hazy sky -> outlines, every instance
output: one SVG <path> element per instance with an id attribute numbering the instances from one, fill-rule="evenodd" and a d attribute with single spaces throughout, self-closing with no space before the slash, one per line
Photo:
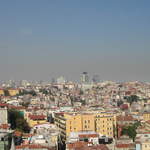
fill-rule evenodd
<path id="1" fill-rule="evenodd" d="M 57 77 L 63 75 L 68 79 L 79 80 L 81 72 L 86 71 L 91 75 L 98 74 L 102 80 L 133 80 L 150 81 L 150 0 L 0 0 L 0 80 L 14 79 L 43 80 L 49 80 L 53 77 Z"/>

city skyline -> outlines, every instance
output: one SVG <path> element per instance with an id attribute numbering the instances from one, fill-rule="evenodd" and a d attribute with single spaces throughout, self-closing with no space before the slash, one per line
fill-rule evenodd
<path id="1" fill-rule="evenodd" d="M 137 0 L 132 1 L 128 0 L 120 2 L 119 0 L 109 1 L 104 0 L 100 1 L 81 0 L 71 1 L 67 0 L 61 1 L 43 1 L 38 0 L 28 1 L 30 0 L 23 1 L 16 0 L 12 1 L 0 1 L 0 17 L 1 21 L 0 26 L 0 56 L 1 80 L 10 80 L 8 79 L 19 80 L 23 79 L 30 80 L 44 80 L 49 81 L 53 77 L 65 76 L 68 80 L 79 81 L 81 75 L 84 71 L 88 72 L 91 77 L 96 74 L 98 74 L 101 80 L 126 81 L 150 81 L 150 72 L 149 68 L 150 60 L 150 32 L 149 28 L 150 24 L 150 13 L 149 6 L 150 2 L 146 0 L 141 1 Z"/>

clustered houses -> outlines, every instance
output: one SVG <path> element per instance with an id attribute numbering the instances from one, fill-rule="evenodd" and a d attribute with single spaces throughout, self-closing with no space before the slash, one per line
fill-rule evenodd
<path id="1" fill-rule="evenodd" d="M 45 83 L 30 82 L 24 81 L 14 87 L 3 83 L 0 87 L 0 139 L 1 137 L 0 147 L 4 147 L 5 145 L 10 146 L 7 136 L 9 134 L 14 140 L 14 149 L 22 150 L 25 149 L 36 149 L 46 150 L 57 149 L 78 150 L 82 149 L 119 150 L 148 150 L 150 143 L 150 83 L 134 82 L 117 83 L 109 81 L 98 83 L 85 83 L 79 84 L 65 81 L 60 78 L 58 83 L 45 84 Z M 11 130 L 11 127 L 9 115 L 10 110 L 16 110 L 26 121 L 30 128 L 30 133 L 25 133 L 17 129 Z M 125 134 L 123 131 L 128 129 L 129 127 L 136 131 L 136 134 L 134 138 L 126 130 Z"/>

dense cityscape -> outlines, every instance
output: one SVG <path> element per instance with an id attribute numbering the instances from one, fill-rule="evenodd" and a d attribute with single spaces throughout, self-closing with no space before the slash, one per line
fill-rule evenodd
<path id="1" fill-rule="evenodd" d="M 150 150 L 150 0 L 0 0 L 0 150 Z"/>
<path id="2" fill-rule="evenodd" d="M 0 97 L 0 113 L 1 117 L 0 124 L 0 135 L 1 139 L 0 144 L 0 149 L 13 150 L 23 150 L 27 149 L 32 150 L 64 150 L 62 149 L 71 150 L 83 150 L 85 149 L 90 150 L 94 149 L 103 150 L 140 150 L 149 150 L 150 148 L 150 83 L 136 81 L 134 82 L 122 82 L 100 81 L 98 75 L 94 75 L 91 81 L 87 72 L 83 72 L 81 75 L 81 81 L 77 83 L 68 81 L 62 76 L 56 79 L 52 79 L 51 83 L 41 82 L 30 82 L 25 80 L 19 81 L 12 81 L 12 80 L 1 82 Z"/>

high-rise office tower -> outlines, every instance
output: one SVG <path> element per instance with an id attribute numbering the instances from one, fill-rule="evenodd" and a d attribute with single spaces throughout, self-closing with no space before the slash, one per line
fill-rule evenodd
<path id="1" fill-rule="evenodd" d="M 62 76 L 58 78 L 57 79 L 57 83 L 59 84 L 66 83 L 66 79 Z"/>
<path id="2" fill-rule="evenodd" d="M 55 78 L 52 78 L 51 81 L 52 84 L 56 83 Z"/>
<path id="3" fill-rule="evenodd" d="M 92 79 L 93 83 L 98 83 L 100 81 L 99 76 L 100 75 L 93 75 L 93 78 Z"/>
<path id="4" fill-rule="evenodd" d="M 81 76 L 81 82 L 84 83 L 89 83 L 89 76 L 87 72 L 83 72 Z"/>

